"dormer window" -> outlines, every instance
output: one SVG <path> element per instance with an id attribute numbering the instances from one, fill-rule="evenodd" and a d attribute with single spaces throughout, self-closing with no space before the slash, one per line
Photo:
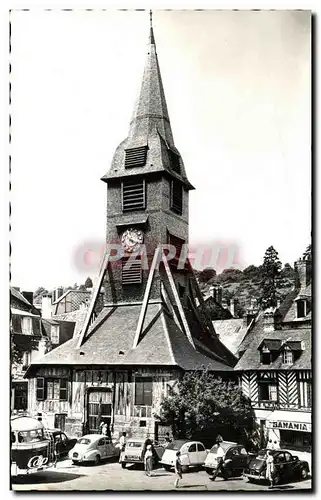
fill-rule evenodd
<path id="1" fill-rule="evenodd" d="M 297 318 L 301 318 L 306 316 L 306 300 L 300 299 L 301 300 L 297 300 Z"/>
<path id="2" fill-rule="evenodd" d="M 271 354 L 270 350 L 266 347 L 263 347 L 261 351 L 261 363 L 267 365 L 271 363 Z"/>
<path id="3" fill-rule="evenodd" d="M 144 166 L 146 164 L 147 154 L 147 146 L 143 146 L 143 147 L 132 148 L 125 151 L 125 168 L 140 167 Z"/>
<path id="4" fill-rule="evenodd" d="M 293 353 L 291 349 L 287 348 L 285 348 L 285 350 L 283 352 L 283 363 L 286 364 L 293 364 Z"/>

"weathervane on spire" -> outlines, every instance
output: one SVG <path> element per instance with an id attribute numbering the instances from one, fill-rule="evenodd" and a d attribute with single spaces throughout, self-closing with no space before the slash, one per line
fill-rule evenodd
<path id="1" fill-rule="evenodd" d="M 150 18 L 150 44 L 151 44 L 155 45 L 155 41 L 153 32 L 152 17 L 152 12 L 151 8 L 149 12 Z"/>
<path id="2" fill-rule="evenodd" d="M 150 18 L 150 28 L 152 28 L 152 12 L 151 8 L 149 12 Z"/>

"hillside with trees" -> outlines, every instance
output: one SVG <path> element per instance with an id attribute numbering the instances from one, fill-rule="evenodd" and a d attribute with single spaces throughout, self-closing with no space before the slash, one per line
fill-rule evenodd
<path id="1" fill-rule="evenodd" d="M 264 307 L 275 306 L 278 300 L 282 301 L 285 297 L 294 287 L 296 278 L 296 272 L 292 266 L 288 263 L 282 264 L 279 259 L 277 251 L 271 246 L 266 251 L 262 261 L 262 265 L 257 266 L 251 265 L 242 270 L 234 268 L 225 269 L 219 275 L 213 268 L 206 268 L 201 271 L 196 271 L 195 273 L 199 282 L 200 289 L 204 294 L 208 294 L 211 287 L 220 285 L 222 288 L 222 299 L 227 301 L 228 305 L 232 298 L 234 299 L 236 316 L 242 317 L 246 309 L 250 304 L 252 299 L 256 299 L 257 303 Z"/>

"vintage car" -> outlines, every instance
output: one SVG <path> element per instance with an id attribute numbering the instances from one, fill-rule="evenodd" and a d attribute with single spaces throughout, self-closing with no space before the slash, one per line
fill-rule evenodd
<path id="1" fill-rule="evenodd" d="M 166 470 L 170 470 L 175 467 L 176 455 L 177 451 L 181 452 L 180 458 L 182 466 L 182 472 L 187 472 L 188 468 L 192 466 L 197 467 L 203 465 L 207 456 L 207 452 L 204 445 L 200 442 L 196 441 L 178 440 L 173 440 L 166 448 L 160 463 L 164 468 Z"/>
<path id="2" fill-rule="evenodd" d="M 118 457 L 120 452 L 119 448 L 115 446 L 109 438 L 101 434 L 88 434 L 78 439 L 78 440 L 74 447 L 69 451 L 68 456 L 72 461 L 75 464 L 86 462 L 92 462 L 97 465 L 104 459 L 114 457 Z"/>
<path id="3" fill-rule="evenodd" d="M 295 479 L 306 479 L 308 476 L 310 471 L 308 462 L 299 460 L 298 456 L 293 456 L 289 451 L 281 449 L 279 450 L 270 450 L 274 459 L 274 483 L 275 485 Z M 244 475 L 247 477 L 249 482 L 253 482 L 257 480 L 264 480 L 266 473 L 266 467 L 267 449 L 261 449 L 258 453 L 250 462 Z"/>
<path id="4" fill-rule="evenodd" d="M 10 423 L 11 457 L 11 477 L 33 474 L 42 471 L 55 464 L 56 458 L 53 440 L 51 436 L 46 430 L 42 422 L 35 418 L 24 415 L 12 418 Z"/>
<path id="5" fill-rule="evenodd" d="M 131 464 L 135 463 L 139 464 L 143 464 L 146 448 L 148 444 L 152 445 L 153 456 L 154 458 L 154 463 L 157 464 L 163 456 L 164 451 L 165 447 L 157 443 L 153 443 L 150 439 L 137 438 L 127 439 L 125 449 L 121 456 L 121 464 L 122 468 L 125 468 L 127 464 Z"/>
<path id="6" fill-rule="evenodd" d="M 244 446 L 238 444 L 234 442 L 224 441 L 220 443 L 220 444 L 224 452 L 223 460 L 224 466 L 225 477 L 233 477 L 242 476 L 244 469 L 248 467 L 249 456 Z M 203 465 L 207 473 L 212 475 L 217 466 L 217 449 L 218 447 L 216 443 L 210 450 Z"/>
<path id="7" fill-rule="evenodd" d="M 77 438 L 69 438 L 64 432 L 59 429 L 47 429 L 47 433 L 51 435 L 53 439 L 55 446 L 55 450 L 57 459 L 59 459 L 68 456 L 69 451 L 74 447 L 77 442 Z"/>

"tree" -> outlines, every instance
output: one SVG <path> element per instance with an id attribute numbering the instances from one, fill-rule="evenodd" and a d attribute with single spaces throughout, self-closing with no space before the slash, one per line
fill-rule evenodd
<path id="1" fill-rule="evenodd" d="M 222 435 L 225 440 L 236 441 L 248 445 L 256 429 L 255 416 L 250 400 L 242 392 L 241 388 L 231 381 L 224 381 L 220 378 L 215 377 L 204 369 L 203 371 L 186 372 L 174 389 L 170 389 L 170 394 L 161 402 L 160 420 L 172 426 L 172 431 L 175 438 L 200 440 L 207 446 L 211 446 L 217 435 Z"/>
<path id="2" fill-rule="evenodd" d="M 261 304 L 264 310 L 265 309 L 276 306 L 278 297 L 277 294 L 277 278 L 279 277 L 282 265 L 278 256 L 278 252 L 271 245 L 266 251 L 264 256 L 263 263 L 261 270 L 262 276 L 262 284 L 261 282 L 262 290 Z"/>
<path id="3" fill-rule="evenodd" d="M 216 270 L 210 267 L 206 267 L 208 268 L 205 268 L 201 271 L 199 271 L 198 276 L 199 282 L 202 283 L 207 283 L 208 281 L 216 276 Z"/>
<path id="4" fill-rule="evenodd" d="M 293 279 L 293 281 L 296 277 L 296 272 L 289 263 L 286 263 L 280 273 L 280 276 L 283 278 Z"/>
<path id="5" fill-rule="evenodd" d="M 84 285 L 86 289 L 87 288 L 93 288 L 93 283 L 91 278 L 89 277 L 87 277 L 87 278 Z"/>
<path id="6" fill-rule="evenodd" d="M 43 295 L 49 292 L 48 291 L 48 290 L 41 286 L 39 287 L 38 287 L 34 293 L 34 298 L 35 298 L 40 295 L 42 296 Z"/>
<path id="7" fill-rule="evenodd" d="M 306 249 L 303 255 L 303 260 L 312 260 L 312 246 L 313 245 L 309 244 Z"/>

